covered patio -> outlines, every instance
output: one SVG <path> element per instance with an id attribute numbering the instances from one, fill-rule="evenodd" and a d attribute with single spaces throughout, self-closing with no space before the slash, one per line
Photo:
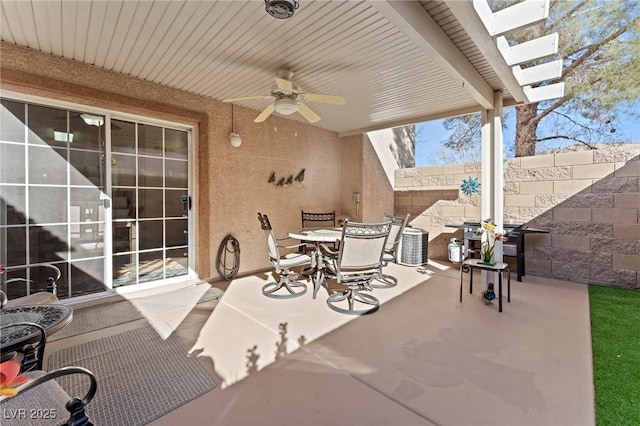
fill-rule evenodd
<path id="1" fill-rule="evenodd" d="M 259 1 L 149 2 L 26 2 L 2 0 L 2 79 L 3 97 L 20 102 L 18 109 L 41 105 L 97 116 L 98 128 L 78 129 L 99 139 L 90 155 L 103 159 L 110 155 L 112 168 L 95 165 L 114 174 L 111 178 L 86 171 L 82 163 L 71 165 L 72 178 L 87 186 L 99 180 L 89 201 L 104 220 L 104 233 L 96 226 L 96 239 L 104 238 L 105 249 L 90 254 L 106 258 L 105 270 L 87 271 L 87 267 L 67 260 L 75 250 L 73 236 L 59 235 L 58 246 L 70 245 L 69 251 L 40 261 L 60 261 L 68 295 L 83 294 L 69 278 L 75 266 L 95 280 L 81 284 L 97 292 L 125 291 L 118 268 L 126 259 L 111 256 L 114 250 L 133 252 L 127 273 L 142 275 L 145 262 L 170 263 L 177 253 L 155 243 L 165 237 L 156 234 L 150 247 L 158 253 L 141 255 L 132 235 L 109 243 L 110 236 L 125 223 L 139 229 L 145 219 L 165 220 L 157 206 L 146 206 L 136 196 L 117 174 L 139 174 L 138 183 L 149 178 L 140 157 L 140 169 L 126 168 L 132 157 L 120 156 L 116 138 L 131 137 L 128 127 L 151 124 L 188 133 L 189 144 L 184 159 L 189 171 L 180 176 L 189 232 L 186 262 L 190 274 L 205 279 L 218 279 L 214 257 L 219 243 L 228 233 L 237 236 L 243 251 L 240 274 L 267 268 L 265 247 L 254 242 L 262 237 L 255 220 L 256 211 L 268 213 L 279 234 L 299 228 L 299 211 L 332 211 L 359 221 L 374 222 L 394 209 L 392 172 L 413 156 L 411 141 L 397 139 L 375 147 L 365 132 L 473 112 L 483 113 L 482 217 L 493 217 L 498 228 L 503 224 L 501 107 L 549 99 L 562 95 L 562 84 L 531 86 L 558 77 L 562 67 L 558 60 L 530 67 L 534 59 L 555 57 L 559 43 L 553 35 L 516 44 L 509 40 L 509 32 L 546 19 L 549 1 L 524 1 L 500 11 L 491 11 L 486 1 L 304 1 L 290 19 L 273 19 Z M 313 102 L 314 97 L 295 97 L 321 118 L 309 124 L 308 115 L 271 113 L 264 121 L 255 122 L 261 111 L 271 108 L 274 80 L 284 68 L 294 73 L 290 83 L 303 93 L 338 95 L 346 98 L 346 106 Z M 44 121 L 36 132 L 50 146 L 69 149 L 68 157 L 90 154 L 75 151 L 77 145 L 51 141 L 61 122 Z M 27 210 L 22 194 L 2 194 L 19 214 Z M 269 181 L 282 182 L 304 170 L 304 182 L 278 185 Z M 66 167 L 56 150 L 44 164 Z M 240 134 L 241 146 L 233 147 L 228 136 Z M 26 218 L 36 223 L 49 222 L 45 215 Z M 110 209 L 119 226 L 106 219 Z M 241 97 L 230 104 L 220 101 Z M 35 199 L 28 211 L 36 212 Z M 23 264 L 21 255 L 12 263 Z M 72 133 L 71 125 L 61 133 Z M 134 155 L 149 155 L 142 150 Z"/>
<path id="2" fill-rule="evenodd" d="M 481 302 L 478 290 L 469 296 L 466 276 L 463 303 L 458 302 L 459 274 L 456 265 L 432 261 L 422 267 L 390 265 L 384 270 L 401 278 L 397 288 L 375 291 L 383 303 L 377 313 L 354 319 L 327 309 L 324 289 L 316 300 L 309 297 L 278 301 L 264 297 L 259 290 L 270 274 L 259 274 L 212 284 L 225 291 L 219 301 L 183 307 L 161 315 L 145 314 L 145 319 L 51 342 L 46 353 L 150 324 L 160 332 L 179 336 L 189 351 L 214 377 L 218 385 L 211 391 L 150 423 L 154 425 L 174 425 L 179 423 L 239 425 L 258 424 L 298 425 L 342 424 L 411 425 L 594 425 L 594 416 L 589 303 L 586 285 L 527 276 L 523 283 L 512 282 L 512 299 L 502 312 Z M 125 302 L 140 307 L 140 298 Z M 204 282 L 197 287 L 203 292 L 210 286 Z"/>
<path id="3" fill-rule="evenodd" d="M 557 38 L 550 36 L 513 46 L 503 35 L 547 17 L 549 1 L 526 1 L 494 13 L 485 1 L 304 1 L 291 19 L 277 21 L 265 13 L 263 1 L 102 2 L 98 1 L 29 2 L 2 0 L 1 96 L 28 117 L 7 115 L 20 125 L 21 139 L 0 140 L 0 147 L 22 152 L 23 157 L 2 156 L 8 166 L 24 166 L 23 180 L 3 177 L 0 197 L 21 222 L 0 223 L 1 231 L 20 230 L 23 242 L 37 226 L 50 235 L 60 221 L 30 216 L 38 203 L 55 206 L 57 199 L 29 199 L 21 194 L 32 186 L 51 185 L 28 155 L 37 146 L 62 163 L 59 188 L 80 187 L 97 196 L 85 202 L 97 209 L 93 251 L 85 257 L 68 229 L 55 234 L 55 249 L 43 250 L 37 262 L 56 262 L 63 272 L 59 285 L 77 313 L 99 308 L 108 315 L 112 303 L 122 300 L 137 309 L 144 292 L 170 297 L 192 287 L 203 293 L 212 286 L 224 291 L 221 300 L 178 307 L 65 338 L 48 342 L 46 356 L 67 348 L 151 325 L 161 337 L 178 336 L 186 348 L 184 356 L 197 359 L 218 382 L 214 389 L 152 422 L 155 426 L 181 424 L 389 424 L 593 425 L 594 421 L 588 294 L 584 285 L 529 276 L 520 284 L 512 280 L 511 300 L 501 313 L 469 293 L 466 282 L 462 304 L 458 300 L 460 277 L 457 266 L 436 260 L 419 267 L 390 264 L 384 271 L 398 277 L 398 287 L 374 292 L 383 304 L 376 314 L 355 318 L 333 312 L 326 307 L 326 293 L 284 301 L 265 298 L 260 291 L 272 270 L 255 212 L 268 213 L 279 236 L 300 228 L 300 211 L 335 211 L 341 216 L 372 223 L 394 209 L 394 189 L 387 170 L 400 167 L 411 149 L 403 139 L 375 148 L 365 132 L 474 112 L 483 113 L 482 215 L 502 224 L 502 107 L 561 96 L 562 86 L 531 87 L 560 75 L 557 61 L 523 70 L 519 66 L 557 53 Z M 156 126 L 162 133 L 179 131 L 185 133 L 180 185 L 141 185 L 148 153 L 136 151 L 141 143 L 136 138 L 130 152 L 119 152 L 116 138 L 128 124 L 137 138 L 143 126 Z M 225 99 L 258 95 L 268 96 L 281 69 L 293 71 L 292 81 L 309 93 L 344 96 L 347 105 L 308 104 L 321 120 L 309 124 L 307 115 L 270 114 L 264 121 L 254 121 L 272 100 L 248 99 L 227 103 Z M 90 154 L 101 159 L 100 175 L 91 175 L 70 161 L 78 148 L 70 143 L 72 113 L 97 115 Z M 218 243 L 228 234 L 237 236 L 242 252 L 238 278 L 227 283 L 216 269 Z M 140 200 L 148 187 L 183 197 L 184 211 L 150 215 Z M 128 234 L 122 252 L 116 251 L 115 222 L 132 229 L 152 220 L 162 224 L 153 239 L 161 243 L 140 248 L 139 234 Z M 31 109 L 50 108 L 64 118 L 67 145 L 54 139 L 54 128 L 47 123 L 33 132 L 28 121 Z M 3 236 L 0 255 L 17 250 L 5 262 L 10 269 L 31 262 L 38 244 L 19 246 Z M 134 184 L 117 184 L 116 160 L 130 159 Z M 118 264 L 126 255 L 134 285 L 116 285 Z M 189 225 L 177 227 L 180 245 L 167 245 L 170 220 Z M 118 201 L 114 189 L 134 195 L 123 203 L 123 217 L 115 217 Z M 187 273 L 171 279 L 167 265 L 178 258 Z M 284 180 L 304 170 L 304 181 L 277 186 L 270 177 Z M 164 138 L 154 154 L 164 166 L 170 159 Z M 159 265 L 158 281 L 141 279 L 150 264 Z M 75 277 L 90 281 L 91 292 L 76 291 Z M 61 215 L 77 206 L 66 200 Z M 63 226 L 87 225 L 67 218 Z"/>

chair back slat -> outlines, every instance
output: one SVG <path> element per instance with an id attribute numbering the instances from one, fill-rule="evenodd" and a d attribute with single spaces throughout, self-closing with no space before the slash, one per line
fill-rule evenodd
<path id="1" fill-rule="evenodd" d="M 402 233 L 408 221 L 409 217 L 408 213 L 402 216 L 398 215 L 392 215 L 385 212 L 384 217 L 384 221 L 391 221 L 391 229 L 385 246 L 385 250 L 390 251 L 396 251 L 402 236 Z"/>
<path id="2" fill-rule="evenodd" d="M 310 212 L 301 211 L 301 215 L 302 225 L 303 228 L 310 227 L 336 227 L 336 219 L 335 211 L 322 213 Z"/>
<path id="3" fill-rule="evenodd" d="M 261 225 L 261 229 L 264 231 L 267 241 L 269 253 L 270 260 L 275 263 L 276 268 L 280 267 L 279 266 L 279 261 L 280 257 L 279 250 L 275 234 L 272 229 L 268 216 L 265 214 L 258 213 L 258 219 Z"/>
<path id="4" fill-rule="evenodd" d="M 346 221 L 343 225 L 342 234 L 337 262 L 337 268 L 339 277 L 345 273 L 352 273 L 359 270 L 382 269 L 382 260 L 384 249 L 390 230 L 391 222 L 373 223 L 359 223 Z"/>
<path id="5" fill-rule="evenodd" d="M 267 238 L 268 247 L 269 251 L 269 255 L 272 261 L 274 261 L 278 262 L 280 258 L 279 250 L 275 235 L 273 231 L 265 231 Z"/>

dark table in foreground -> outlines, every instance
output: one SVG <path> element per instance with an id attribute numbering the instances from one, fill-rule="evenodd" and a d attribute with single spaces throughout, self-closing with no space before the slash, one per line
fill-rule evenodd
<path id="1" fill-rule="evenodd" d="M 0 313 L 0 327 L 21 322 L 30 322 L 35 323 L 41 326 L 46 330 L 47 337 L 64 327 L 72 320 L 73 310 L 69 306 L 56 304 L 42 304 L 40 305 L 21 305 L 2 309 Z M 27 344 L 32 343 L 40 338 L 40 330 L 32 326 L 18 326 L 3 330 L 0 340 L 0 346 L 3 352 L 9 352 L 18 350 Z"/>
<path id="2" fill-rule="evenodd" d="M 522 278 L 525 274 L 525 234 L 536 233 L 548 233 L 551 231 L 544 229 L 532 228 L 519 224 L 502 224 L 507 237 L 510 241 L 515 240 L 516 250 L 516 263 L 517 281 L 521 282 Z M 470 241 L 480 241 L 480 237 L 475 236 L 475 232 L 482 224 L 478 222 L 464 222 L 464 224 L 445 224 L 446 227 L 456 228 L 464 231 L 464 241 L 465 249 L 468 253 L 470 246 Z"/>
<path id="3" fill-rule="evenodd" d="M 510 303 L 510 269 L 508 263 L 498 262 L 491 264 L 482 263 L 481 259 L 467 259 L 460 264 L 460 302 L 462 302 L 463 274 L 463 267 L 468 267 L 469 269 L 470 282 L 469 291 L 471 295 L 473 291 L 473 269 L 475 268 L 482 269 L 493 272 L 497 272 L 498 276 L 498 286 L 499 312 L 502 312 L 502 290 L 503 272 L 507 272 L 508 282 L 507 289 L 508 293 L 507 298 L 507 302 Z"/>

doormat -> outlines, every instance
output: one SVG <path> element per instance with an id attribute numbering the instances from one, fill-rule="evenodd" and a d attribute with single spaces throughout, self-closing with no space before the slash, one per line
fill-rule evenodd
<path id="1" fill-rule="evenodd" d="M 49 371 L 66 366 L 80 366 L 88 369 L 96 376 L 98 385 L 95 397 L 87 406 L 86 411 L 92 422 L 97 425 L 124 426 L 144 425 L 213 389 L 217 384 L 207 371 L 188 351 L 179 339 L 173 335 L 164 341 L 150 325 L 133 330 L 56 351 L 48 359 Z M 89 381 L 85 375 L 70 375 L 57 380 L 69 395 L 83 397 L 88 389 Z"/>

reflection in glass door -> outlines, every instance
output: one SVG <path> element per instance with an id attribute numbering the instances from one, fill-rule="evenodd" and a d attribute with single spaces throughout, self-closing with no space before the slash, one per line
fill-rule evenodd
<path id="1" fill-rule="evenodd" d="M 52 275 L 46 264 L 54 264 L 62 273 L 62 278 L 58 281 L 57 294 L 60 299 L 104 291 L 106 287 L 104 278 L 105 252 L 105 171 L 104 116 L 91 116 L 93 121 L 87 121 L 88 115 L 80 112 L 3 99 L 1 103 L 0 150 L 0 264 L 7 266 L 7 272 L 0 276 L 3 289 L 12 297 L 46 289 L 48 276 Z"/>
<path id="2" fill-rule="evenodd" d="M 54 264 L 63 273 L 56 290 L 59 299 L 98 293 L 115 287 L 160 280 L 188 274 L 188 213 L 190 200 L 188 194 L 188 131 L 124 120 L 110 120 L 109 116 L 0 98 L 0 264 L 8 268 L 0 277 L 0 288 L 12 298 L 47 289 L 47 278 L 53 274 L 46 264 Z"/>
<path id="3" fill-rule="evenodd" d="M 188 132 L 152 125 L 113 119 L 111 123 L 111 169 L 113 216 L 112 240 L 113 252 L 113 286 L 117 287 L 169 278 L 188 274 L 188 211 L 189 207 L 188 184 Z"/>

